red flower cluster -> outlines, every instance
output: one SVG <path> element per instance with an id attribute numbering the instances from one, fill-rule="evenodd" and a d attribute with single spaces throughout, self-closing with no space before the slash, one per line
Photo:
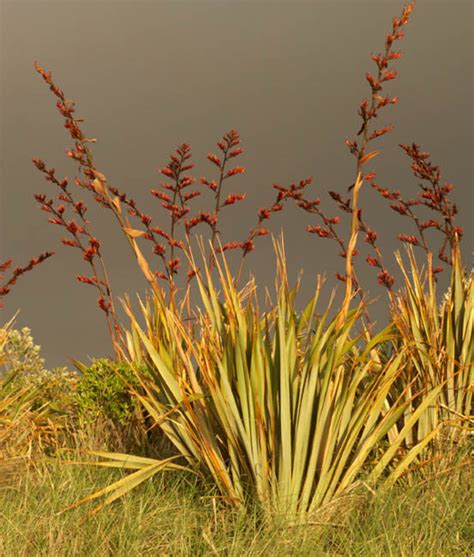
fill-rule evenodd
<path id="1" fill-rule="evenodd" d="M 206 186 L 213 192 L 214 198 L 214 207 L 213 214 L 201 212 L 198 217 L 191 218 L 186 225 L 188 230 L 200 223 L 205 222 L 210 226 L 212 233 L 211 241 L 213 248 L 217 250 L 216 242 L 219 232 L 218 228 L 219 214 L 223 207 L 229 206 L 244 200 L 246 196 L 242 193 L 234 194 L 229 194 L 222 202 L 222 189 L 224 180 L 231 177 L 245 172 L 244 166 L 237 166 L 226 171 L 226 165 L 229 160 L 243 153 L 244 149 L 238 146 L 241 142 L 239 133 L 235 129 L 231 129 L 216 144 L 222 154 L 222 159 L 212 153 L 207 154 L 207 159 L 217 166 L 220 171 L 218 179 L 210 181 L 206 177 L 201 177 L 200 183 Z M 227 246 L 235 244 L 231 242 Z M 224 251 L 224 245 L 221 250 Z M 225 249 L 232 249 L 228 247 Z"/>
<path id="2" fill-rule="evenodd" d="M 387 272 L 388 271 L 382 271 L 378 273 L 377 277 L 378 283 L 382 286 L 386 286 L 390 291 L 395 281 L 394 277 Z"/>
<path id="3" fill-rule="evenodd" d="M 400 241 L 411 244 L 415 246 L 419 245 L 416 236 L 412 235 L 399 234 L 398 238 L 399 238 Z"/>
<path id="4" fill-rule="evenodd" d="M 23 267 L 16 267 L 13 271 L 11 276 L 0 288 L 0 297 L 6 296 L 11 290 L 11 286 L 16 285 L 17 279 L 25 273 L 31 271 L 35 267 L 43 262 L 54 254 L 53 252 L 44 252 L 36 258 L 34 256 L 27 265 Z M 3 280 L 5 277 L 4 273 L 9 270 L 13 263 L 11 258 L 0 264 L 0 280 Z M 4 304 L 0 302 L 0 309 Z"/>
<path id="5" fill-rule="evenodd" d="M 365 242 L 371 245 L 374 245 L 377 239 L 377 233 L 374 231 L 370 229 L 367 229 L 365 238 L 364 239 Z"/>
<path id="6" fill-rule="evenodd" d="M 48 169 L 42 160 L 35 158 L 32 163 L 44 174 L 46 180 L 57 185 L 60 191 L 57 198 L 64 203 L 54 206 L 54 199 L 47 198 L 45 194 L 35 194 L 34 196 L 43 211 L 53 215 L 47 219 L 49 223 L 64 227 L 71 237 L 65 237 L 61 239 L 63 245 L 80 249 L 84 260 L 91 265 L 94 276 L 88 280 L 84 280 L 85 276 L 79 275 L 75 278 L 80 282 L 95 286 L 100 291 L 100 300 L 111 296 L 111 289 L 104 273 L 100 273 L 94 261 L 97 256 L 102 263 L 102 257 L 100 251 L 100 242 L 89 230 L 89 221 L 84 217 L 88 208 L 83 200 L 75 201 L 68 187 L 68 178 L 59 181 L 56 177 L 54 168 Z M 66 213 L 68 208 L 81 219 L 80 225 L 74 219 L 66 220 Z M 110 301 L 99 304 L 102 310 L 107 307 L 107 316 L 112 305 Z"/>
<path id="7" fill-rule="evenodd" d="M 421 151 L 419 146 L 414 143 L 411 145 L 399 144 L 413 161 L 411 168 L 416 178 L 423 182 L 419 184 L 420 190 L 415 199 L 402 199 L 399 190 L 391 192 L 371 182 L 372 187 L 385 198 L 397 201 L 390 204 L 390 208 L 401 215 L 409 217 L 413 222 L 419 235 L 400 234 L 398 237 L 401 241 L 422 247 L 427 253 L 431 251 L 429 247 L 425 231 L 429 229 L 434 229 L 440 231 L 444 237 L 443 241 L 438 253 L 439 258 L 446 263 L 451 263 L 445 251 L 449 244 L 453 249 L 458 237 L 462 236 L 462 229 L 456 226 L 454 221 L 458 211 L 457 207 L 449 198 L 449 193 L 454 189 L 454 185 L 450 183 L 440 184 L 441 175 L 438 167 L 428 161 L 429 153 Z M 441 218 L 437 220 L 432 218 L 427 220 L 421 220 L 415 212 L 416 208 L 422 206 L 439 214 Z"/>
<path id="8" fill-rule="evenodd" d="M 223 206 L 233 205 L 236 202 L 244 200 L 246 196 L 246 194 L 229 194 L 223 204 Z"/>
<path id="9" fill-rule="evenodd" d="M 255 246 L 253 240 L 248 239 L 243 242 L 233 242 L 227 243 L 223 245 L 220 251 L 223 252 L 227 251 L 227 250 L 239 248 L 242 249 L 244 256 L 253 251 Z M 264 235 L 262 234 L 255 234 L 258 235 Z"/>
<path id="10" fill-rule="evenodd" d="M 375 267 L 379 267 L 380 269 L 380 264 L 377 259 L 370 256 L 367 256 L 366 260 L 369 265 Z"/>
<path id="11" fill-rule="evenodd" d="M 212 216 L 209 212 L 200 211 L 198 216 L 190 218 L 185 224 L 186 228 L 188 232 L 194 227 L 201 223 L 207 223 L 212 230 L 216 224 L 216 218 Z"/>
<path id="12" fill-rule="evenodd" d="M 326 238 L 331 237 L 331 233 L 330 230 L 325 229 L 320 226 L 314 226 L 308 225 L 307 230 L 310 233 L 314 233 L 318 235 L 318 236 L 322 238 Z"/>
<path id="13" fill-rule="evenodd" d="M 389 62 L 401 58 L 401 53 L 392 49 L 393 42 L 405 36 L 401 28 L 408 23 L 410 15 L 416 2 L 412 1 L 404 8 L 401 17 L 392 19 L 392 31 L 386 37 L 384 54 L 372 55 L 372 59 L 378 67 L 376 77 L 367 71 L 366 78 L 372 90 L 371 99 L 364 99 L 360 104 L 358 112 L 362 120 L 361 126 L 356 135 L 362 137 L 361 145 L 358 145 L 357 141 L 346 139 L 345 143 L 353 155 L 357 158 L 358 173 L 366 162 L 378 154 L 377 150 L 366 154 L 365 149 L 369 142 L 395 129 L 393 125 L 387 125 L 370 132 L 369 128 L 372 121 L 378 117 L 379 110 L 384 107 L 399 102 L 397 97 L 382 96 L 381 91 L 384 83 L 397 77 L 397 71 L 388 69 Z M 356 216 L 356 231 L 365 232 L 365 242 L 371 246 L 377 257 L 367 257 L 366 261 L 371 266 L 380 268 L 379 283 L 390 288 L 393 283 L 393 277 L 383 268 L 382 255 L 376 243 L 377 235 L 362 219 L 362 210 L 358 208 Z M 327 228 L 309 226 L 308 231 L 316 234 L 321 237 L 335 239 L 341 247 L 341 255 L 346 258 L 347 254 L 344 240 L 338 235 L 332 225 L 340 221 L 328 218 L 316 207 L 314 206 L 310 208 L 322 218 Z M 349 214 L 353 213 L 352 200 L 343 198 L 339 193 L 330 190 L 329 195 L 337 203 L 340 210 Z M 392 200 L 398 200 L 400 192 L 381 188 L 372 182 L 373 187 L 386 198 Z M 362 177 L 362 181 L 371 181 L 375 176 L 375 172 L 370 172 Z M 310 209 L 309 204 L 302 203 L 298 205 L 306 210 Z M 349 192 L 354 188 L 355 182 L 348 188 Z M 346 280 L 343 276 L 339 275 L 340 280 Z M 355 286 L 357 281 L 352 277 Z"/>
<path id="14" fill-rule="evenodd" d="M 372 96 L 369 108 L 369 99 L 364 99 L 360 104 L 358 113 L 361 117 L 362 121 L 361 127 L 357 133 L 358 136 L 363 134 L 363 141 L 360 148 L 356 141 L 345 140 L 345 142 L 351 153 L 357 157 L 360 164 L 365 154 L 365 148 L 368 142 L 381 136 L 393 130 L 395 126 L 389 125 L 373 131 L 369 136 L 369 127 L 370 123 L 373 119 L 377 118 L 379 109 L 391 104 L 395 104 L 399 101 L 397 97 L 380 96 L 380 92 L 383 88 L 382 83 L 396 78 L 399 73 L 395 70 L 388 70 L 388 65 L 391 60 L 395 60 L 401 58 L 401 52 L 397 51 L 392 51 L 392 45 L 395 40 L 401 39 L 405 34 L 399 29 L 408 23 L 409 17 L 414 5 L 414 2 L 406 6 L 400 19 L 394 18 L 392 22 L 392 33 L 387 34 L 385 45 L 385 54 L 371 55 L 372 60 L 376 63 L 378 71 L 376 77 L 367 71 L 366 78 L 372 90 Z"/>
<path id="15" fill-rule="evenodd" d="M 267 235 L 270 231 L 262 226 L 263 221 L 271 218 L 272 214 L 283 210 L 283 204 L 287 199 L 292 199 L 297 203 L 310 203 L 303 200 L 303 190 L 312 182 L 313 178 L 311 177 L 306 179 L 300 180 L 298 184 L 293 183 L 287 188 L 278 184 L 274 184 L 273 187 L 278 193 L 275 201 L 272 206 L 259 208 L 257 214 L 258 218 L 256 226 L 250 230 L 248 237 L 244 242 L 233 242 L 224 246 L 223 249 L 230 249 L 241 248 L 243 252 L 243 258 L 255 248 L 254 241 L 256 237 Z M 310 202 L 316 206 L 320 200 Z"/>

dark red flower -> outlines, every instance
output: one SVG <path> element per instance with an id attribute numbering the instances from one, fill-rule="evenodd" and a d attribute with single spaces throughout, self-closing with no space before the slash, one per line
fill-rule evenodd
<path id="1" fill-rule="evenodd" d="M 398 238 L 399 240 L 404 242 L 409 243 L 415 246 L 418 246 L 419 244 L 418 240 L 416 236 L 412 235 L 399 234 Z"/>
<path id="2" fill-rule="evenodd" d="M 369 265 L 375 267 L 380 267 L 380 265 L 377 259 L 370 256 L 368 256 L 366 260 Z"/>
<path id="3" fill-rule="evenodd" d="M 387 289 L 391 289 L 395 281 L 394 277 L 393 277 L 386 271 L 382 271 L 378 273 L 377 278 L 378 283 L 382 286 L 389 288 Z"/>

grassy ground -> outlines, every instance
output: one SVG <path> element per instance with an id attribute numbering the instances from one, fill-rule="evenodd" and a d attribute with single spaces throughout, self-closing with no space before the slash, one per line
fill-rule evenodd
<path id="1" fill-rule="evenodd" d="M 63 514 L 57 514 L 65 507 L 118 477 L 121 472 L 54 463 L 39 473 L 31 473 L 15 485 L 0 487 L 0 556 L 5 557 L 30 556 L 94 556 L 177 555 L 314 556 L 324 555 L 371 556 L 469 556 L 474 554 L 472 471 L 468 468 L 446 477 L 416 486 L 398 486 L 383 496 L 368 495 L 345 502 L 345 513 L 338 512 L 329 522 L 290 527 L 279 524 L 262 524 L 257 513 L 244 517 L 234 512 L 216 508 L 213 498 L 201 496 L 207 492 L 192 479 L 181 474 L 173 474 L 154 479 L 83 524 L 82 520 L 91 507 L 81 507 Z"/>

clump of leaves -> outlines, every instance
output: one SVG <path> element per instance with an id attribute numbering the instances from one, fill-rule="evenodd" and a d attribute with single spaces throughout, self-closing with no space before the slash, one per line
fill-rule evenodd
<path id="1" fill-rule="evenodd" d="M 74 433 L 75 446 L 83 449 L 100 448 L 106 450 L 143 452 L 148 453 L 150 448 L 153 454 L 168 450 L 162 443 L 163 435 L 160 440 L 148 429 L 151 426 L 136 395 L 141 391 L 141 383 L 126 361 L 101 358 L 93 360 L 92 365 L 88 366 L 78 361 L 73 361 L 80 375 L 72 397 L 72 410 L 75 424 Z M 147 378 L 148 372 L 146 365 L 139 365 L 142 376 Z M 154 440 L 154 450 L 150 444 L 150 439 Z"/>
<path id="2" fill-rule="evenodd" d="M 397 294 L 397 304 L 392 307 L 392 317 L 397 328 L 398 348 L 403 349 L 406 355 L 406 367 L 400 379 L 403 385 L 409 385 L 408 396 L 414 391 L 426 390 L 440 384 L 442 389 L 439 399 L 427 409 L 423 419 L 407 438 L 407 444 L 412 445 L 434 428 L 443 426 L 444 438 L 453 443 L 470 438 L 474 423 L 473 400 L 474 368 L 474 274 L 463 266 L 457 243 L 452 253 L 451 286 L 439 306 L 435 279 L 433 275 L 431 257 L 425 272 L 419 269 L 412 249 L 408 250 L 408 265 L 404 264 L 399 254 L 397 258 L 403 274 L 405 288 Z M 404 418 L 410 417 L 417 405 L 411 403 Z"/>
<path id="3" fill-rule="evenodd" d="M 94 423 L 101 418 L 105 418 L 117 425 L 126 425 L 136 417 L 138 403 L 132 398 L 130 388 L 139 389 L 138 380 L 128 364 L 124 362 L 102 359 L 94 359 L 91 366 L 87 367 L 83 364 L 77 363 L 78 368 L 81 373 L 74 396 L 77 414 L 80 420 L 88 424 Z"/>

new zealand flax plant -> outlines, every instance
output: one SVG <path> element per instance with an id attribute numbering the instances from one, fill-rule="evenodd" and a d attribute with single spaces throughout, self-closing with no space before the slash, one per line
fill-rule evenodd
<path id="1" fill-rule="evenodd" d="M 90 192 L 99 204 L 113 212 L 151 289 L 146 301 L 140 301 L 145 326 L 140 325 L 127 296 L 122 303 L 130 321 L 128 329 L 119 326 L 99 241 L 91 230 L 83 200 L 77 201 L 67 179 L 61 180 L 38 157 L 34 165 L 59 189 L 60 206 L 41 193 L 35 197 L 53 224 L 61 226 L 70 234 L 62 243 L 80 250 L 93 275 L 77 275 L 77 279 L 99 290 L 98 306 L 105 313 L 117 358 L 129 361 L 140 386 L 128 386 L 175 448 L 177 456 L 161 460 L 114 453 L 88 451 L 101 459 L 92 464 L 135 470 L 129 475 L 72 506 L 104 497 L 92 514 L 160 471 L 173 469 L 190 470 L 214 482 L 224 502 L 245 508 L 256 502 L 269 514 L 285 514 L 297 520 L 334 502 L 360 484 L 389 486 L 416 464 L 438 435 L 444 416 L 431 422 L 427 417 L 449 389 L 449 376 L 438 375 L 432 383 L 419 381 L 409 358 L 414 345 L 406 332 L 406 341 L 400 340 L 400 320 L 376 334 L 368 317 L 366 297 L 356 272 L 359 234 L 370 252 L 365 261 L 376 270 L 378 283 L 387 288 L 390 304 L 396 305 L 395 279 L 383 258 L 376 233 L 362 215 L 360 196 L 365 182 L 391 202 L 392 209 L 411 218 L 418 227 L 421 243 L 413 235 L 400 235 L 400 241 L 429 250 L 423 231 L 436 227 L 446 238 L 438 256 L 452 264 L 445 250 L 462 231 L 452 223 L 457 210 L 446 200 L 452 185 L 439 183 L 439 176 L 416 145 L 402 147 L 414 160 L 413 171 L 430 181 L 417 199 L 402 200 L 399 191 L 391 191 L 374 183 L 375 173 L 362 170 L 380 151 L 367 151 L 368 144 L 394 129 L 391 125 L 369 130 L 380 109 L 399 100 L 381 94 L 384 84 L 398 75 L 387 66 L 402 55 L 392 47 L 403 35 L 415 3 L 411 1 L 392 22 L 392 31 L 386 36 L 385 53 L 371 56 L 377 67 L 377 75 L 365 74 L 371 89 L 371 99 L 363 99 L 359 111 L 362 121 L 358 141 L 345 141 L 357 161 L 357 173 L 348 198 L 334 191 L 328 192 L 342 214 L 349 215 L 350 229 L 346 237 L 337 231 L 342 219 L 322 211 L 319 199 L 306 194 L 311 177 L 285 187 L 275 183 L 276 202 L 258 210 L 257 222 L 244 241 L 221 242 L 218 224 L 223 208 L 243 200 L 244 194 L 224 194 L 224 181 L 245 171 L 241 165 L 227 170 L 228 161 L 242 153 L 239 134 L 233 129 L 217 143 L 222 155 L 209 154 L 207 159 L 219 169 L 217 180 L 200 179 L 213 198 L 211 211 L 192 214 L 189 202 L 203 192 L 191 188 L 196 180 L 186 173 L 192 167 L 189 144 L 182 144 L 160 172 L 170 180 L 151 192 L 169 215 L 169 227 L 155 226 L 151 217 L 138 208 L 136 202 L 110 183 L 95 164 L 89 144 L 96 142 L 83 132 L 73 104 L 38 63 L 35 67 L 58 99 L 57 105 L 75 145 L 66 154 L 77 163 L 84 179 L 76 178 L 75 185 Z M 319 316 L 315 309 L 323 283 L 319 280 L 313 297 L 302 312 L 295 310 L 296 289 L 288 285 L 283 245 L 277 244 L 277 300 L 262 312 L 258 301 L 254 279 L 239 287 L 242 267 L 234 279 L 226 261 L 228 250 L 241 250 L 242 264 L 254 247 L 255 238 L 269 234 L 262 224 L 292 200 L 306 212 L 322 220 L 323 226 L 308 225 L 308 233 L 337 241 L 346 271 L 337 277 L 346 284 L 342 307 L 330 318 L 331 303 Z M 201 223 L 210 229 L 209 253 L 202 248 L 198 265 L 191 246 L 191 232 Z M 442 214 L 443 223 L 422 222 L 415 211 L 419 204 Z M 144 256 L 137 241 L 148 240 L 160 266 L 156 269 Z M 180 300 L 177 279 L 185 263 L 187 285 Z M 200 298 L 191 305 L 189 281 L 195 280 Z M 383 348 L 393 341 L 398 350 L 385 357 Z M 472 315 L 472 298 L 466 298 L 466 315 Z M 460 348 L 468 363 L 473 353 Z M 462 345 L 471 346 L 472 338 L 463 338 Z M 147 366 L 147 374 L 140 373 L 139 366 Z M 430 268 L 432 275 L 441 270 Z"/>
<path id="2" fill-rule="evenodd" d="M 351 489 L 365 475 L 368 482 L 375 482 L 386 471 L 385 483 L 402 473 L 432 437 L 431 431 L 401 459 L 398 449 L 425 409 L 438 396 L 439 386 L 431 390 L 389 446 L 382 449 L 380 443 L 407 408 L 409 401 L 402 396 L 387 406 L 387 396 L 402 371 L 403 351 L 382 364 L 372 354 L 374 348 L 394 334 L 392 325 L 371 339 L 354 331 L 363 311 L 362 303 L 341 317 L 341 312 L 329 320 L 331 302 L 320 317 L 315 311 L 322 285 L 319 279 L 312 300 L 300 314 L 295 309 L 294 301 L 297 289 L 289 289 L 283 249 L 278 247 L 277 300 L 266 313 L 259 309 L 254 281 L 250 281 L 243 290 L 237 290 L 225 260 L 216 261 L 219 279 L 216 285 L 208 271 L 205 278 L 197 277 L 203 308 L 199 315 L 199 339 L 191 334 L 178 314 L 155 301 L 153 308 L 149 304 L 142 306 L 147 330 L 141 329 L 127 301 L 125 308 L 131 320 L 130 351 L 134 360 L 149 362 L 153 380 L 141 379 L 145 394 L 136 394 L 191 467 L 211 474 L 222 495 L 229 501 L 240 505 L 257 500 L 266 510 L 301 517 L 324 506 Z M 395 458 L 397 463 L 389 472 L 386 468 Z M 378 463 L 375 467 L 368 462 L 377 455 Z M 172 411 L 169 421 L 162 417 Z M 159 341 L 154 336 L 161 330 Z"/>
<path id="3" fill-rule="evenodd" d="M 406 410 L 411 400 L 403 393 L 389 404 L 387 395 L 402 372 L 403 351 L 382 364 L 373 353 L 379 344 L 394 335 L 392 325 L 371 339 L 354 331 L 363 311 L 362 303 L 342 317 L 340 313 L 329 319 L 331 302 L 320 317 L 315 311 L 322 285 L 321 279 L 309 304 L 300 314 L 295 309 L 294 300 L 297 289 L 289 289 L 283 248 L 278 247 L 277 301 L 266 312 L 260 311 L 252 279 L 242 290 L 238 290 L 224 258 L 213 258 L 219 278 L 216 283 L 206 266 L 205 277 L 197 276 L 203 310 L 198 313 L 197 335 L 189 330 L 177 309 L 155 296 L 142 305 L 145 329 L 139 325 L 128 300 L 123 305 L 132 323 L 127 338 L 131 363 L 143 387 L 134 393 L 177 450 L 190 469 L 214 481 L 223 500 L 243 508 L 256 502 L 268 513 L 299 519 L 331 503 L 357 486 L 362 478 L 372 484 L 381 478 L 387 485 L 403 473 L 436 433 L 432 431 L 401 457 L 399 448 L 424 411 L 438 396 L 441 385 L 429 391 L 389 445 L 381 443 Z M 93 455 L 104 458 L 97 465 L 133 468 L 137 471 L 72 506 L 109 494 L 93 513 L 163 468 L 163 461 L 92 451 Z M 136 362 L 149 364 L 147 377 L 139 373 Z"/>
<path id="4" fill-rule="evenodd" d="M 423 272 L 419 268 L 412 249 L 408 249 L 408 269 L 398 253 L 398 261 L 403 274 L 405 288 L 396 294 L 396 302 L 392 307 L 392 315 L 397 331 L 396 348 L 404 351 L 406 361 L 400 380 L 402 384 L 411 382 L 413 391 L 427 390 L 437 385 L 442 385 L 440 396 L 426 411 L 423 417 L 409 435 L 407 444 L 412 445 L 434 428 L 442 426 L 443 432 L 440 441 L 457 443 L 468 440 L 474 430 L 473 392 L 474 388 L 474 296 L 473 273 L 463 268 L 457 242 L 452 251 L 452 266 L 450 287 L 439 305 L 437 295 L 437 287 L 432 270 L 432 258 L 428 257 L 427 269 Z M 406 411 L 406 417 L 416 408 L 416 404 L 410 404 Z"/>

